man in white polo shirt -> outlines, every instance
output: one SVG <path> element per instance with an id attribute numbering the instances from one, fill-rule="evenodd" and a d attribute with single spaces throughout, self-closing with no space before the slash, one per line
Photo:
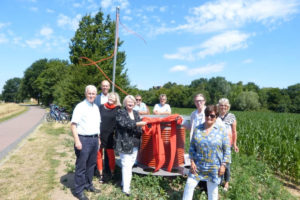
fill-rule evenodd
<path id="1" fill-rule="evenodd" d="M 95 165 L 96 167 L 96 162 L 98 147 L 99 149 L 100 139 L 99 135 L 100 133 L 100 124 L 101 120 L 99 111 L 98 107 L 94 102 L 96 97 L 97 91 L 96 87 L 92 85 L 88 85 L 85 89 L 85 95 L 86 99 L 75 106 L 71 122 L 71 129 L 73 134 L 74 140 L 75 145 L 74 146 L 76 157 L 75 177 L 75 181 L 74 196 L 81 200 L 88 200 L 84 193 L 84 188 L 88 191 L 97 193 L 101 191 L 93 187 L 92 181 Z"/>

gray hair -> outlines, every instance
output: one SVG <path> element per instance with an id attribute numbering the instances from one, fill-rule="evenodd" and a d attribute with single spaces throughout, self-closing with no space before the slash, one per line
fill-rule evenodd
<path id="1" fill-rule="evenodd" d="M 230 105 L 231 106 L 228 99 L 226 98 L 221 98 L 218 103 L 217 105 L 219 109 L 220 106 L 218 105 L 222 104 L 223 105 L 227 105 L 227 109 L 228 107 L 227 111 L 231 110 L 230 109 Z"/>
<path id="2" fill-rule="evenodd" d="M 199 93 L 195 95 L 194 94 L 194 99 L 199 96 L 199 97 L 203 97 L 205 102 L 206 100 L 206 99 L 204 95 L 200 93 Z"/>
<path id="3" fill-rule="evenodd" d="M 114 103 L 115 105 L 120 106 L 121 106 L 119 94 L 118 96 L 118 93 L 114 92 L 110 92 L 109 94 L 108 92 L 108 99 L 109 97 L 114 95 L 116 99 Z"/>
<path id="4" fill-rule="evenodd" d="M 123 102 L 123 106 L 126 107 L 127 103 L 127 102 L 129 99 L 133 101 L 134 103 L 134 105 L 136 105 L 136 101 L 134 97 L 135 96 L 129 95 L 128 95 L 124 98 Z"/>
<path id="5" fill-rule="evenodd" d="M 164 98 L 162 97 L 166 97 L 166 101 L 167 99 L 167 95 L 165 94 L 160 94 L 159 99 Z"/>
<path id="6" fill-rule="evenodd" d="M 89 91 L 96 91 L 96 95 L 97 93 L 97 88 L 93 85 L 88 85 L 87 87 L 86 85 L 85 92 L 86 93 Z"/>

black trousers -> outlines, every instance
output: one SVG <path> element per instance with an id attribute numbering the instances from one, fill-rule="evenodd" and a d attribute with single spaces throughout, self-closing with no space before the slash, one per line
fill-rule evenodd
<path id="1" fill-rule="evenodd" d="M 82 148 L 83 149 L 79 150 L 75 147 L 74 146 L 76 156 L 75 177 L 75 183 L 74 194 L 78 194 L 82 193 L 84 189 L 88 189 L 92 186 L 92 182 L 94 171 L 96 165 L 97 153 L 99 144 L 98 141 L 98 137 L 89 137 L 79 136 L 79 138 L 82 144 Z"/>

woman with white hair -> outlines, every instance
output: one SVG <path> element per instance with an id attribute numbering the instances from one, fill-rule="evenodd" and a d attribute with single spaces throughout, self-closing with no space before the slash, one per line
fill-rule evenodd
<path id="1" fill-rule="evenodd" d="M 123 104 L 124 108 L 118 110 L 116 118 L 117 125 L 116 134 L 116 151 L 118 151 L 121 159 L 122 169 L 122 185 L 123 189 L 121 190 L 127 195 L 125 196 L 130 196 L 130 185 L 132 177 L 132 168 L 135 162 L 140 144 L 140 140 L 142 132 L 141 126 L 146 125 L 146 122 L 142 122 L 138 112 L 133 109 L 136 103 L 135 98 L 131 95 L 127 95 L 124 99 Z"/>
<path id="2" fill-rule="evenodd" d="M 236 128 L 237 124 L 235 115 L 233 113 L 229 113 L 230 108 L 230 104 L 228 99 L 226 98 L 221 98 L 218 103 L 219 117 L 218 117 L 223 123 L 226 129 L 227 134 L 228 134 L 230 146 L 232 147 L 232 144 L 235 152 L 239 152 L 239 149 L 237 145 L 237 133 Z M 227 166 L 226 164 L 226 171 L 225 169 L 224 179 L 225 183 L 224 186 L 224 190 L 227 191 L 229 187 L 230 173 L 230 165 L 229 162 Z"/>

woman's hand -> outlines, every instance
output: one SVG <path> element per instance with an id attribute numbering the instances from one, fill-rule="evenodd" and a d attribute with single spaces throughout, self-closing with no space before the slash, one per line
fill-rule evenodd
<path id="1" fill-rule="evenodd" d="M 196 169 L 197 169 L 196 165 L 193 160 L 191 160 L 191 164 L 190 171 L 192 174 L 196 174 Z"/>
<path id="2" fill-rule="evenodd" d="M 239 151 L 239 149 L 237 145 L 234 145 L 234 149 L 237 154 Z"/>
<path id="3" fill-rule="evenodd" d="M 147 122 L 141 121 L 140 122 L 136 122 L 136 126 L 144 126 L 148 123 Z"/>
<path id="4" fill-rule="evenodd" d="M 218 175 L 221 176 L 225 173 L 225 169 L 226 169 L 225 165 L 222 164 L 219 169 Z"/>

